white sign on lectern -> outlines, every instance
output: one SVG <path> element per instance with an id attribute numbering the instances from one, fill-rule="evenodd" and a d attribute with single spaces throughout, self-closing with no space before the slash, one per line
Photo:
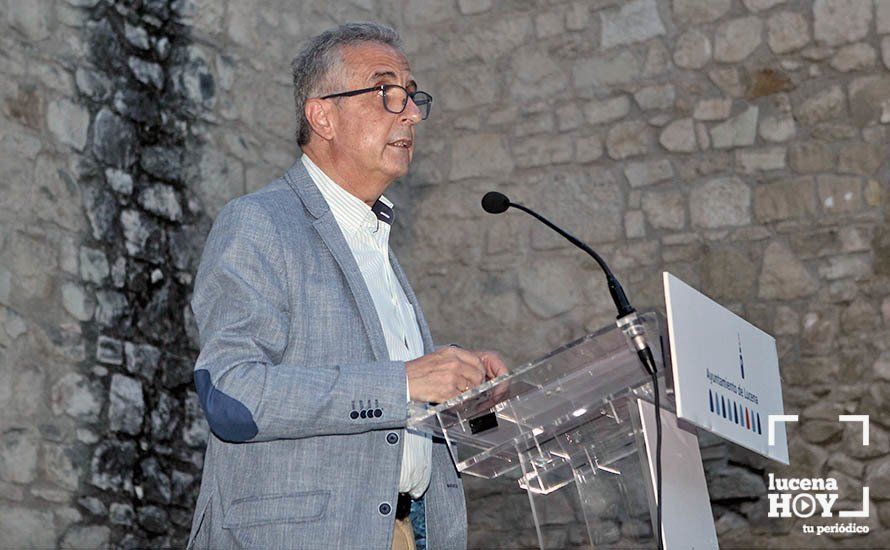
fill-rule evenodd
<path id="1" fill-rule="evenodd" d="M 775 445 L 768 445 L 768 416 L 784 414 L 776 344 L 774 338 L 718 304 L 671 274 L 663 272 L 677 413 L 679 417 L 733 442 L 785 464 L 789 463 L 785 428 L 783 423 L 775 423 Z"/>

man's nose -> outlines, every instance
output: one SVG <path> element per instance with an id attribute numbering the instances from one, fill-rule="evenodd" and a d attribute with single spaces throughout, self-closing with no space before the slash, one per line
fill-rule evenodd
<path id="1" fill-rule="evenodd" d="M 409 97 L 405 108 L 403 112 L 401 113 L 403 122 L 407 122 L 412 124 L 416 124 L 422 120 L 422 114 L 420 108 L 414 103 L 413 99 Z"/>

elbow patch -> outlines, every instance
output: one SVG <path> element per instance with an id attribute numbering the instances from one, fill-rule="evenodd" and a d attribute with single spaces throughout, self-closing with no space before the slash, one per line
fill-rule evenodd
<path id="1" fill-rule="evenodd" d="M 212 432 L 220 439 L 229 442 L 245 442 L 256 436 L 258 432 L 258 428 L 249 409 L 242 403 L 220 391 L 213 386 L 209 372 L 205 369 L 197 369 L 194 375 L 197 392 Z"/>

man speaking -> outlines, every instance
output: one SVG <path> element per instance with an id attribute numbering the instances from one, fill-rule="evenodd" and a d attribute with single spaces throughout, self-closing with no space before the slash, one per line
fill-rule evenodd
<path id="1" fill-rule="evenodd" d="M 311 39 L 293 62 L 298 143 L 304 154 L 282 177 L 254 193 L 233 200 L 220 213 L 208 238 L 196 279 L 192 305 L 200 331 L 201 349 L 194 373 L 198 394 L 211 429 L 189 545 L 196 548 L 413 548 L 415 540 L 407 514 L 413 500 L 423 499 L 428 548 L 466 547 L 466 515 L 463 490 L 445 445 L 405 430 L 407 401 L 442 402 L 507 371 L 497 354 L 451 347 L 435 349 L 419 304 L 387 241 L 395 214 L 392 203 L 382 194 L 393 181 L 407 173 L 414 151 L 415 126 L 429 116 L 433 97 L 418 90 L 396 31 L 375 23 L 346 24 Z"/>

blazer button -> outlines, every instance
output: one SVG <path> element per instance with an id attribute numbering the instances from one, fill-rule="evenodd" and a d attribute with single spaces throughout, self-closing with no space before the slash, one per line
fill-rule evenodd
<path id="1" fill-rule="evenodd" d="M 386 435 L 386 440 L 388 444 L 393 445 L 397 444 L 399 440 L 399 438 L 398 434 L 394 432 L 391 432 Z"/>
<path id="2" fill-rule="evenodd" d="M 384 502 L 378 505 L 378 512 L 383 516 L 388 516 L 391 512 L 392 508 L 390 504 L 386 502 Z"/>
<path id="3" fill-rule="evenodd" d="M 350 418 L 353 419 L 353 420 L 358 418 L 359 416 L 359 415 L 358 411 L 354 410 L 350 412 Z"/>
<path id="4" fill-rule="evenodd" d="M 382 416 L 382 414 L 383 414 L 381 409 L 378 408 L 373 411 L 373 413 L 374 417 L 378 418 Z"/>

